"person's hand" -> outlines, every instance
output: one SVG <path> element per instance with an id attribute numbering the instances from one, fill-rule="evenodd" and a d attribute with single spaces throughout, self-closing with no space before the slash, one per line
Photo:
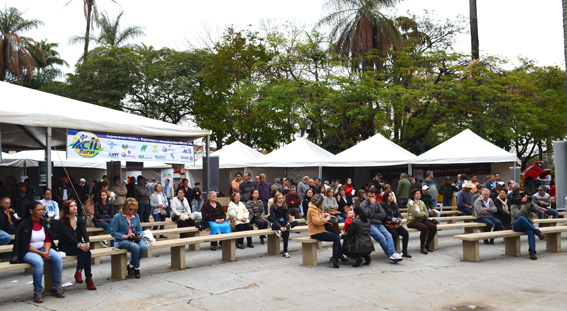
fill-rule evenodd
<path id="1" fill-rule="evenodd" d="M 244 216 L 241 220 L 241 222 L 246 222 L 247 220 L 246 216 L 245 218 Z"/>
<path id="2" fill-rule="evenodd" d="M 525 196 L 520 200 L 523 202 L 527 202 L 527 197 Z"/>
<path id="3" fill-rule="evenodd" d="M 402 222 L 401 218 L 400 220 L 399 218 L 396 223 L 399 224 L 403 223 Z"/>
<path id="4" fill-rule="evenodd" d="M 332 216 L 327 214 L 325 218 L 327 221 L 330 221 L 331 217 Z"/>
<path id="5" fill-rule="evenodd" d="M 48 260 L 51 259 L 51 253 L 50 255 L 48 251 L 44 251 L 41 256 L 44 260 Z"/>
<path id="6" fill-rule="evenodd" d="M 82 251 L 87 252 L 89 248 L 89 246 L 85 243 L 86 244 L 81 244 L 81 246 L 79 247 Z"/>
<path id="7" fill-rule="evenodd" d="M 194 218 L 191 214 L 189 217 L 188 215 L 188 218 L 194 220 Z"/>
<path id="8" fill-rule="evenodd" d="M 281 227 L 280 230 L 282 232 L 286 232 L 286 227 Z"/>
<path id="9" fill-rule="evenodd" d="M 486 208 L 482 208 L 486 211 L 489 209 L 485 207 Z"/>
<path id="10" fill-rule="evenodd" d="M 265 220 L 264 216 L 261 216 L 260 219 L 264 221 L 265 221 Z"/>

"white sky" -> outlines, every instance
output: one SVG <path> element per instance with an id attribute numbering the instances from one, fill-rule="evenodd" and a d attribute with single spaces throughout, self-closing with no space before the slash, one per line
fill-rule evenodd
<path id="1" fill-rule="evenodd" d="M 158 48 L 165 47 L 177 49 L 187 49 L 186 39 L 194 39 L 204 33 L 204 25 L 221 32 L 228 24 L 243 27 L 250 24 L 258 25 L 261 19 L 293 20 L 300 24 L 312 25 L 323 16 L 322 6 L 325 0 L 294 0 L 280 1 L 258 0 L 224 0 L 212 1 L 168 0 L 161 1 L 137 0 L 96 0 L 100 13 L 105 11 L 114 18 L 123 9 L 122 26 L 138 25 L 144 28 L 147 37 L 139 38 L 130 43 L 144 43 Z M 542 0 L 537 2 L 524 0 L 477 0 L 481 56 L 488 54 L 504 57 L 516 64 L 518 55 L 536 60 L 538 65 L 553 65 L 564 66 L 563 43 L 562 8 L 561 0 Z M 1 9 L 8 7 L 15 7 L 24 12 L 24 18 L 43 20 L 44 26 L 24 34 L 37 40 L 46 39 L 60 44 L 58 51 L 71 67 L 63 71 L 72 71 L 76 61 L 82 54 L 82 45 L 68 45 L 68 39 L 75 35 L 84 35 L 85 21 L 83 13 L 83 0 L 0 0 Z M 396 11 L 401 15 L 409 10 L 419 15 L 425 9 L 432 11 L 441 19 L 463 15 L 468 18 L 468 0 L 405 0 L 396 7 Z M 464 35 L 458 38 L 456 50 L 467 53 L 470 49 L 470 36 Z"/>

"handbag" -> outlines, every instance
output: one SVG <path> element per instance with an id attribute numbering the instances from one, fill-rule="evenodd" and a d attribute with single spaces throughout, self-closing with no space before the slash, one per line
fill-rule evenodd
<path id="1" fill-rule="evenodd" d="M 330 209 L 325 212 L 331 215 L 341 215 L 341 212 L 335 209 Z"/>
<path id="2" fill-rule="evenodd" d="M 341 232 L 341 230 L 339 226 L 339 222 L 338 219 L 334 218 L 331 218 L 325 225 L 325 229 L 329 232 L 335 233 L 335 234 L 339 235 Z"/>
<path id="3" fill-rule="evenodd" d="M 397 229 L 403 227 L 403 224 L 394 223 L 391 221 L 386 221 L 384 224 L 385 227 L 388 228 Z"/>
<path id="4" fill-rule="evenodd" d="M 83 207 L 86 212 L 92 215 L 94 215 L 94 202 L 92 197 L 89 197 L 85 202 Z"/>
<path id="5" fill-rule="evenodd" d="M 167 208 L 163 207 L 162 207 L 160 211 L 160 215 L 163 216 L 167 216 Z"/>

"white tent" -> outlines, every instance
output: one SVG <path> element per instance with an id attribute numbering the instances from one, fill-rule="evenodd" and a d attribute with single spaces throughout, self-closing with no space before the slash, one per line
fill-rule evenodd
<path id="1" fill-rule="evenodd" d="M 412 163 L 415 164 L 446 164 L 469 163 L 491 163 L 514 162 L 522 164 L 516 155 L 505 150 L 487 141 L 470 130 L 466 129 L 460 133 L 417 157 Z"/>
<path id="2" fill-rule="evenodd" d="M 278 167 L 282 168 L 299 167 L 319 167 L 323 161 L 333 156 L 333 154 L 316 145 L 304 138 L 298 138 L 297 140 L 274 151 L 263 157 L 248 163 L 248 167 Z"/>
<path id="3" fill-rule="evenodd" d="M 236 141 L 231 144 L 223 147 L 215 152 L 211 153 L 211 157 L 218 156 L 219 158 L 219 169 L 242 168 L 246 167 L 248 162 L 252 161 L 264 156 L 263 154 L 252 148 L 244 144 L 239 141 Z M 202 169 L 202 163 L 203 161 L 202 158 L 195 161 L 195 166 L 185 165 L 186 169 L 191 170 L 197 170 Z"/>
<path id="4" fill-rule="evenodd" d="M 386 166 L 405 165 L 411 163 L 417 156 L 387 139 L 380 134 L 377 134 L 324 161 L 322 166 L 329 167 L 375 167 Z"/>

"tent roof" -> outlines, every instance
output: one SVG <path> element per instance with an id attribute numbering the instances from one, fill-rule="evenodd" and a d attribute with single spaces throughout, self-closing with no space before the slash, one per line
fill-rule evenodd
<path id="1" fill-rule="evenodd" d="M 2 153 L 2 162 L 0 162 L 0 166 L 23 167 L 25 162 L 25 167 L 37 167 L 39 161 L 45 161 L 45 157 L 44 150 L 29 150 L 15 153 Z M 51 156 L 54 167 L 62 167 L 85 168 L 101 169 L 106 170 L 107 168 L 106 162 L 96 161 L 85 159 L 66 159 L 66 151 L 59 151 L 51 150 Z M 144 168 L 151 168 L 155 169 L 164 168 L 171 168 L 171 165 L 157 162 L 144 162 Z M 126 161 L 121 161 L 121 165 L 124 169 Z"/>
<path id="2" fill-rule="evenodd" d="M 323 162 L 323 166 L 328 167 L 363 167 L 386 166 L 403 165 L 412 162 L 417 156 L 389 140 L 380 134 L 377 134 L 340 153 Z"/>
<path id="3" fill-rule="evenodd" d="M 239 168 L 246 167 L 248 162 L 252 161 L 265 155 L 248 146 L 244 144 L 239 141 L 236 141 L 231 144 L 223 147 L 215 152 L 211 153 L 211 156 L 219 156 L 219 169 L 234 168 Z M 202 164 L 203 160 L 201 158 L 195 161 L 195 166 L 186 165 L 186 169 L 202 169 Z"/>
<path id="4" fill-rule="evenodd" d="M 111 109 L 43 92 L 4 82 L 0 82 L 0 94 L 2 94 L 2 101 L 0 105 L 0 133 L 2 137 L 2 150 L 45 149 L 46 127 L 52 127 L 52 146 L 64 149 L 66 142 L 66 129 L 72 129 L 115 134 L 148 137 L 165 140 L 187 141 L 207 136 L 210 131 L 197 130 Z"/>
<path id="5" fill-rule="evenodd" d="M 417 157 L 413 164 L 441 164 L 464 163 L 489 163 L 512 162 L 516 161 L 521 164 L 516 155 L 505 150 L 487 141 L 470 130 L 467 129 Z"/>
<path id="6" fill-rule="evenodd" d="M 258 159 L 248 163 L 247 167 L 311 167 L 315 166 L 317 167 L 321 166 L 321 162 L 333 156 L 331 153 L 307 140 L 304 138 L 298 138 L 297 140 Z"/>

